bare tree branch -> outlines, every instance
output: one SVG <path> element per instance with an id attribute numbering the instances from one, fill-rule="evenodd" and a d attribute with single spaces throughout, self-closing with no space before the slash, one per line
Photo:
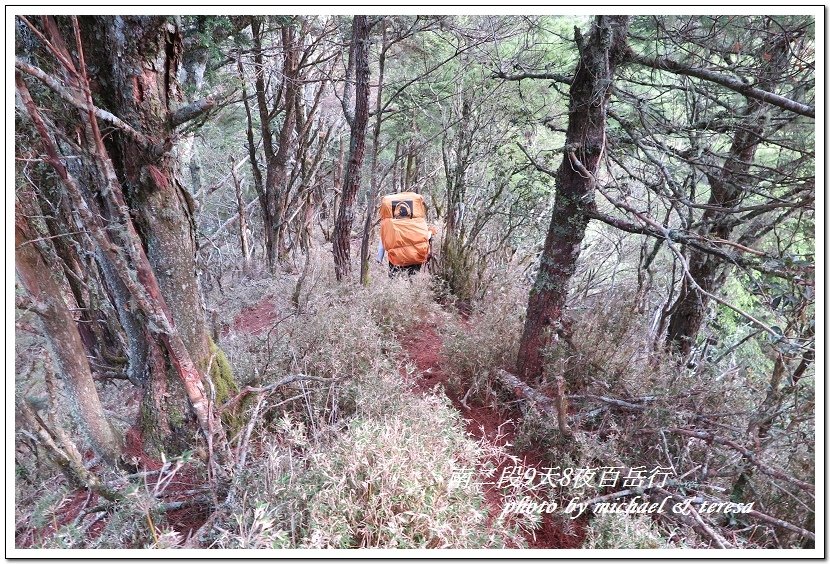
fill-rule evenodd
<path id="1" fill-rule="evenodd" d="M 757 99 L 770 104 L 806 117 L 815 118 L 815 106 L 801 103 L 768 91 L 763 90 L 746 83 L 739 79 L 707 69 L 694 67 L 666 58 L 649 58 L 629 50 L 627 57 L 628 61 L 659 70 L 664 70 L 674 73 L 698 78 L 718 84 L 748 97 Z"/>
<path id="2" fill-rule="evenodd" d="M 498 78 L 509 81 L 520 81 L 526 79 L 538 79 L 551 80 L 570 85 L 574 77 L 557 73 L 537 72 L 538 73 L 529 72 L 514 74 L 508 74 L 502 71 L 497 71 L 492 74 L 492 78 Z"/>
<path id="3" fill-rule="evenodd" d="M 170 115 L 171 124 L 175 127 L 182 125 L 199 117 L 216 107 L 220 100 L 227 97 L 225 87 L 221 86 L 209 95 L 199 100 L 197 100 L 178 109 Z"/>
<path id="4" fill-rule="evenodd" d="M 65 101 L 82 111 L 88 112 L 90 108 L 82 98 L 81 92 L 74 92 L 67 86 L 57 79 L 36 66 L 27 63 L 19 59 L 15 59 L 15 67 L 30 76 L 36 78 L 56 93 Z M 148 147 L 152 144 L 144 135 L 116 116 L 100 108 L 93 106 L 92 110 L 97 118 L 113 125 L 122 130 L 144 147 Z"/>

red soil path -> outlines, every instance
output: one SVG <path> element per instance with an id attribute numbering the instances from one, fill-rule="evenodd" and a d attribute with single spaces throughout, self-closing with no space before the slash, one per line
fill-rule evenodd
<path id="1" fill-rule="evenodd" d="M 490 406 L 462 404 L 459 395 L 448 384 L 448 375 L 442 367 L 442 340 L 434 324 L 422 323 L 397 338 L 419 371 L 414 377 L 413 384 L 421 393 L 440 385 L 454 406 L 462 415 L 466 422 L 466 431 L 478 440 L 482 439 L 501 447 L 515 444 L 516 432 L 515 426 L 508 413 L 502 413 Z M 578 548 L 585 539 L 585 520 L 576 519 L 569 535 L 555 522 L 554 513 L 543 513 L 542 524 L 538 529 L 525 535 L 529 548 Z M 484 485 L 485 500 L 488 506 L 491 527 L 496 516 L 500 515 L 504 504 L 503 498 L 493 481 L 512 461 L 483 460 L 479 464 L 479 479 Z M 534 468 L 538 471 L 551 464 L 543 462 L 543 456 L 539 449 L 531 447 L 524 451 L 510 453 L 521 459 L 524 468 Z M 497 468 L 495 474 L 487 477 L 483 472 L 488 462 Z M 407 377 L 406 373 L 402 370 L 402 376 Z"/>
<path id="2" fill-rule="evenodd" d="M 277 308 L 273 301 L 269 299 L 265 299 L 255 305 L 244 308 L 234 319 L 231 327 L 234 332 L 241 333 L 256 334 L 272 327 L 278 320 Z"/>

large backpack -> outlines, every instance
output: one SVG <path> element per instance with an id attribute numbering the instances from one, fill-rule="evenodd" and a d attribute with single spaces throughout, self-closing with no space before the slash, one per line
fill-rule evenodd
<path id="1" fill-rule="evenodd" d="M 380 206 L 380 213 L 381 221 L 380 230 L 381 240 L 392 265 L 401 267 L 426 263 L 430 248 L 429 241 L 431 232 L 426 222 L 426 209 L 423 198 L 420 194 L 411 191 L 384 196 Z"/>

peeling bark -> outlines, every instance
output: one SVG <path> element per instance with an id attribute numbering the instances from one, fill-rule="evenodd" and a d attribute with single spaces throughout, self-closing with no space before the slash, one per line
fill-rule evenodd
<path id="1" fill-rule="evenodd" d="M 133 326 L 132 338 L 143 337 L 147 346 L 145 400 L 140 418 L 152 445 L 171 454 L 191 447 L 200 430 L 211 447 L 217 445 L 217 453 L 223 458 L 226 441 L 201 375 L 208 377 L 210 345 L 195 260 L 196 249 L 193 202 L 179 180 L 176 160 L 171 150 L 174 128 L 171 118 L 181 98 L 176 78 L 182 43 L 175 22 L 164 17 L 111 17 L 72 19 L 75 34 L 77 69 L 68 57 L 57 55 L 85 99 L 76 141 L 44 117 L 31 98 L 21 76 L 17 76 L 18 92 L 46 148 L 47 159 L 65 187 L 69 202 L 90 237 L 109 286 L 126 308 L 140 317 L 143 330 Z M 135 143 L 135 137 L 119 130 L 103 138 L 96 119 L 87 68 L 95 69 L 96 106 L 102 106 L 152 142 L 147 144 Z M 94 193 L 85 193 L 63 163 L 54 141 L 55 136 L 70 144 L 77 143 L 85 167 L 93 176 Z"/>
<path id="2" fill-rule="evenodd" d="M 55 278 L 59 275 L 54 266 L 47 265 L 31 240 L 35 238 L 27 222 L 26 213 L 17 201 L 15 213 L 15 266 L 18 278 L 30 297 L 40 320 L 58 371 L 67 387 L 72 405 L 72 412 L 93 449 L 104 461 L 113 466 L 117 466 L 121 450 L 121 440 L 107 419 L 100 401 L 86 354 L 86 350 L 76 327 L 75 320 L 62 297 L 61 282 Z"/>

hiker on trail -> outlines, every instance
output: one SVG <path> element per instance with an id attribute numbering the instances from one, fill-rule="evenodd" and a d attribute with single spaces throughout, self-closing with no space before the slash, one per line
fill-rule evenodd
<path id="1" fill-rule="evenodd" d="M 382 262 L 385 253 L 388 258 L 391 277 L 403 272 L 411 275 L 421 270 L 431 256 L 432 238 L 436 230 L 426 224 L 426 208 L 422 195 L 411 192 L 386 195 L 382 200 L 380 208 L 381 223 L 380 228 L 380 239 L 378 247 L 377 262 Z"/>

